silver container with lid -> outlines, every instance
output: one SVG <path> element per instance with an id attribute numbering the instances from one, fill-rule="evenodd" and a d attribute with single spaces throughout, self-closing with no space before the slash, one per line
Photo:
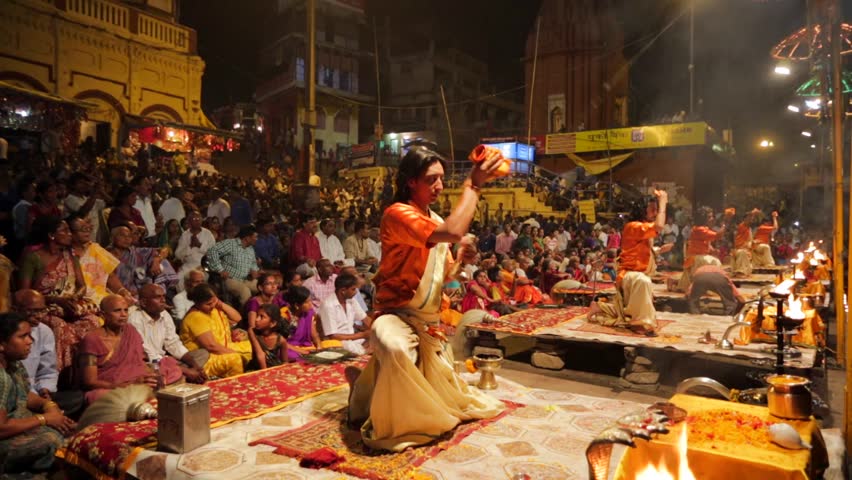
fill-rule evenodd
<path id="1" fill-rule="evenodd" d="M 161 389 L 157 392 L 158 406 L 158 449 L 176 453 L 182 453 L 191 451 L 210 442 L 210 399 L 211 391 L 209 387 L 193 384 L 180 384 Z"/>

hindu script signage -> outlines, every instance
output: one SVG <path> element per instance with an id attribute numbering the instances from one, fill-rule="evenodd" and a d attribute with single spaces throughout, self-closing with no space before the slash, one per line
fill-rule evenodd
<path id="1" fill-rule="evenodd" d="M 624 150 L 701 145 L 705 144 L 708 125 L 704 122 L 690 122 L 685 123 L 632 127 L 604 130 L 599 130 L 552 134 L 547 135 L 546 154 L 557 154 L 614 150 Z"/>

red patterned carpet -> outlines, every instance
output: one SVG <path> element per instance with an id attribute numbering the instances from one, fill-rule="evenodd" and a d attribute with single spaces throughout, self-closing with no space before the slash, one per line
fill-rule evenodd
<path id="1" fill-rule="evenodd" d="M 211 427 L 216 427 L 235 421 L 256 416 L 279 409 L 313 395 L 343 387 L 346 383 L 343 369 L 354 362 L 326 365 L 300 364 L 294 363 L 230 378 L 207 382 L 212 391 L 210 403 L 211 415 Z M 135 456 L 138 448 L 156 442 L 157 420 L 92 425 L 70 438 L 66 446 L 58 452 L 57 456 L 97 477 L 122 477 Z M 362 358 L 353 364 L 363 364 Z"/>
<path id="2" fill-rule="evenodd" d="M 625 328 L 619 328 L 606 326 L 586 321 L 581 325 L 570 330 L 583 332 L 607 334 L 611 335 L 633 337 L 642 338 L 646 338 L 646 335 L 637 333 Z M 657 319 L 657 331 L 660 332 L 668 325 L 674 323 L 674 321 Z"/>
<path id="3" fill-rule="evenodd" d="M 537 329 L 552 327 L 586 313 L 590 308 L 577 306 L 561 308 L 532 308 L 508 315 L 499 317 L 495 323 L 479 323 L 469 324 L 469 328 L 522 335 L 533 335 Z"/>
<path id="4" fill-rule="evenodd" d="M 409 479 L 416 468 L 443 451 L 451 449 L 474 432 L 495 422 L 522 406 L 512 402 L 505 402 L 508 408 L 495 418 L 475 421 L 462 424 L 433 443 L 425 446 L 407 449 L 402 452 L 373 452 L 362 443 L 360 431 L 349 429 L 346 424 L 346 413 L 345 409 L 331 413 L 298 429 L 250 443 L 250 445 L 263 444 L 276 447 L 275 453 L 304 460 L 306 456 L 313 457 L 319 452 L 330 448 L 342 459 L 324 467 L 332 470 L 370 480 L 386 480 Z"/>

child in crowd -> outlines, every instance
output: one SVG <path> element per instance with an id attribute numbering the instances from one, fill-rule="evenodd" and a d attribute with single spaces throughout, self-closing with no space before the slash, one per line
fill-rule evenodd
<path id="1" fill-rule="evenodd" d="M 273 304 L 264 304 L 259 307 L 254 329 L 256 336 L 252 339 L 253 347 L 253 358 L 250 364 L 250 369 L 263 369 L 280 365 L 288 362 L 287 325 L 282 319 L 279 307 Z"/>

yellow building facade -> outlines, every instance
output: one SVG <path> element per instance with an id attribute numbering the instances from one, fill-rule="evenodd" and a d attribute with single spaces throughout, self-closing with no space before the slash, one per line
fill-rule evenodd
<path id="1" fill-rule="evenodd" d="M 215 128 L 201 110 L 201 80 L 206 64 L 196 53 L 196 32 L 176 22 L 177 0 L 136 0 L 129 2 L 102 0 L 1 0 L 0 5 L 0 80 L 21 87 L 81 101 L 93 106 L 87 112 L 89 122 L 83 122 L 81 138 L 97 133 L 109 136 L 109 144 L 117 147 L 123 120 L 129 115 L 210 128 Z"/>

